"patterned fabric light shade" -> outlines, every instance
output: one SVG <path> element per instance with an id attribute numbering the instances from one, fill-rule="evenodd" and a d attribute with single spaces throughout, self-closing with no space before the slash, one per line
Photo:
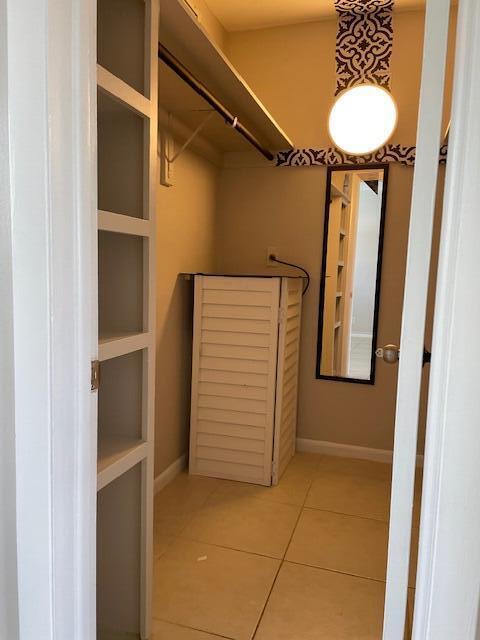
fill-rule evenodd
<path id="1" fill-rule="evenodd" d="M 349 154 L 358 155 L 371 153 L 386 144 L 392 135 L 397 123 L 397 110 L 396 105 L 390 93 L 381 87 L 370 84 L 363 84 L 348 89 L 340 94 L 331 110 L 328 123 L 330 136 L 337 148 Z"/>

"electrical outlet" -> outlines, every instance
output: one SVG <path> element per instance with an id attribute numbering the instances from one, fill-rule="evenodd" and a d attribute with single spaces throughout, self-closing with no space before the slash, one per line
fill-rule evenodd
<path id="1" fill-rule="evenodd" d="M 279 267 L 278 263 L 275 262 L 270 259 L 270 256 L 273 255 L 278 258 L 280 257 L 279 255 L 278 248 L 276 247 L 267 247 L 266 262 L 268 267 Z"/>

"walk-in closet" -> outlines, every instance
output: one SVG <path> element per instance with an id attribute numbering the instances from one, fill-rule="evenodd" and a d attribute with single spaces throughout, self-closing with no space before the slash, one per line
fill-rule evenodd
<path id="1" fill-rule="evenodd" d="M 378 640 L 384 625 L 396 624 L 407 639 L 412 635 L 430 352 L 453 72 L 456 5 L 452 3 L 445 42 L 437 37 L 435 17 L 426 11 L 425 0 L 337 0 L 247 3 L 236 0 L 97 0 L 97 52 L 96 155 L 98 182 L 98 278 L 92 294 L 98 298 L 98 359 L 92 362 L 92 391 L 98 395 L 97 536 L 97 640 Z M 438 173 L 432 198 L 432 260 L 423 291 L 426 321 L 418 426 L 399 444 L 394 427 L 406 389 L 397 386 L 402 320 L 409 312 L 407 263 L 418 248 L 411 209 L 417 161 L 428 156 Z M 422 83 L 423 42 L 435 42 L 444 65 L 443 105 L 434 104 Z M 417 137 L 428 113 L 435 132 L 431 142 Z M 392 472 L 393 453 L 408 462 L 404 476 Z M 388 570 L 402 574 L 385 598 Z M 394 561 L 388 538 L 406 541 Z"/>

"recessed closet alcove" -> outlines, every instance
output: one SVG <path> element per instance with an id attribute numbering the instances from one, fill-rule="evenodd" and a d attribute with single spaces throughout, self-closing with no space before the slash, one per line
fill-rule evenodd
<path id="1" fill-rule="evenodd" d="M 352 156 L 333 147 L 327 122 L 342 75 L 338 65 L 343 1 L 252 3 L 209 0 L 98 0 L 96 139 L 98 183 L 98 336 L 97 615 L 99 640 L 259 640 L 373 638 L 381 637 L 387 557 L 392 462 L 398 369 L 374 353 L 400 341 L 425 29 L 425 1 L 379 2 L 388 26 L 388 88 L 399 112 L 392 138 L 370 156 Z M 452 5 L 440 139 L 438 179 L 425 342 L 430 347 L 453 69 L 456 7 Z M 405 636 L 410 637 L 415 583 L 428 375 L 428 364 L 423 371 Z M 367 311 L 358 306 L 369 296 Z M 342 610 L 342 621 L 331 612 Z"/>

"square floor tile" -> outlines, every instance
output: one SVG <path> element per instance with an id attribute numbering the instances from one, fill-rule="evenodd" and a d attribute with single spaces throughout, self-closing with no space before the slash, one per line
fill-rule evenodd
<path id="1" fill-rule="evenodd" d="M 173 536 L 165 536 L 160 534 L 158 530 L 162 527 L 155 526 L 153 534 L 154 552 L 154 558 L 161 557 L 159 556 L 163 555 L 170 545 L 176 538 Z"/>
<path id="2" fill-rule="evenodd" d="M 387 480 L 391 480 L 392 469 L 392 465 L 373 461 L 353 458 L 348 458 L 332 456 L 323 456 L 319 467 L 320 471 L 326 471 L 356 476 L 376 478 L 382 478 Z"/>
<path id="3" fill-rule="evenodd" d="M 193 518 L 183 531 L 182 536 L 193 540 L 277 558 L 283 558 L 300 514 L 300 507 L 286 504 L 279 504 L 255 498 L 247 494 L 220 491 L 213 494 L 202 508 L 198 510 Z"/>
<path id="4" fill-rule="evenodd" d="M 311 478 L 319 468 L 324 457 L 323 455 L 303 452 L 296 452 L 294 456 L 289 463 L 285 472 L 285 474 L 296 474 Z"/>
<path id="5" fill-rule="evenodd" d="M 216 479 L 192 476 L 185 472 L 178 476 L 175 480 L 156 495 L 154 502 L 154 516 L 155 524 L 162 536 L 178 535 L 184 528 L 193 516 L 196 510 L 201 507 L 218 486 L 218 482 Z"/>
<path id="6" fill-rule="evenodd" d="M 157 620 L 153 620 L 153 633 L 152 640 L 218 640 L 222 636 L 212 635 L 207 633 Z"/>
<path id="7" fill-rule="evenodd" d="M 254 640 L 377 640 L 381 639 L 384 599 L 384 587 L 383 583 L 293 564 L 287 562 L 282 565 Z"/>
<path id="8" fill-rule="evenodd" d="M 316 476 L 309 491 L 305 506 L 344 514 L 376 519 L 382 521 L 388 521 L 390 504 L 390 482 L 384 478 L 379 478 L 333 472 L 326 470 L 320 470 Z"/>
<path id="9" fill-rule="evenodd" d="M 388 525 L 380 521 L 316 510 L 304 509 L 285 558 L 289 561 L 379 580 L 385 580 L 388 539 Z"/>
<path id="10" fill-rule="evenodd" d="M 155 561 L 153 616 L 159 619 L 237 640 L 251 640 L 280 564 L 278 560 L 180 539 L 172 544 L 163 556 Z"/>
<path id="11" fill-rule="evenodd" d="M 215 493 L 220 494 L 233 496 L 247 496 L 278 504 L 286 504 L 298 506 L 302 506 L 305 500 L 312 481 L 310 477 L 297 471 L 291 471 L 287 470 L 278 485 L 269 487 L 232 481 L 223 481 Z"/>

